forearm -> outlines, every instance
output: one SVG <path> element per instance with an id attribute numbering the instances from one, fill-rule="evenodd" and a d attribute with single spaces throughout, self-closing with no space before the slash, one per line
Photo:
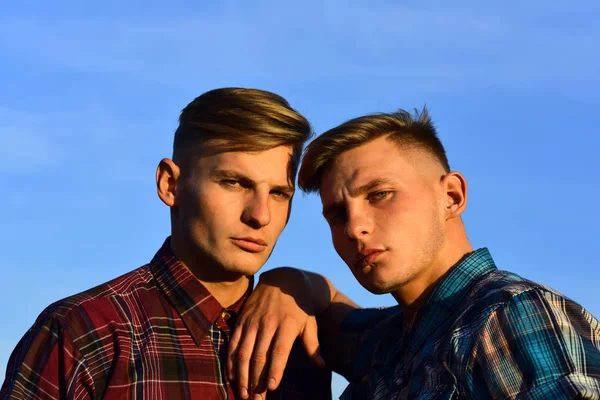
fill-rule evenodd
<path id="1" fill-rule="evenodd" d="M 323 367 L 325 363 L 320 354 L 319 335 L 324 341 L 324 349 L 332 354 L 330 343 L 335 343 L 335 336 L 346 314 L 357 306 L 334 287 L 328 279 L 318 274 L 289 267 L 280 267 L 262 273 L 256 287 L 246 302 L 239 316 L 229 343 L 227 367 L 230 379 L 237 380 L 240 396 L 245 400 L 250 392 L 261 395 L 265 394 L 267 389 L 274 390 L 279 384 L 293 344 L 299 338 L 314 366 Z M 317 318 L 321 323 L 317 328 Z"/>
<path id="2" fill-rule="evenodd" d="M 260 277 L 260 282 L 278 287 L 285 293 L 293 297 L 297 300 L 300 300 L 298 296 L 303 296 L 305 300 L 312 304 L 314 313 L 319 319 L 326 319 L 330 321 L 339 319 L 339 324 L 348 312 L 359 306 L 338 290 L 328 278 L 319 274 L 291 267 L 279 267 L 263 273 Z"/>
<path id="3" fill-rule="evenodd" d="M 317 320 L 320 345 L 323 355 L 331 366 L 337 365 L 337 353 L 341 350 L 336 348 L 337 341 L 343 321 L 352 310 L 358 309 L 358 305 L 337 289 L 329 279 L 319 274 L 289 267 L 280 267 L 264 273 L 261 277 L 261 283 L 278 287 L 284 292 L 293 297 L 298 305 L 314 315 Z M 288 288 L 289 286 L 293 286 L 293 290 Z"/>

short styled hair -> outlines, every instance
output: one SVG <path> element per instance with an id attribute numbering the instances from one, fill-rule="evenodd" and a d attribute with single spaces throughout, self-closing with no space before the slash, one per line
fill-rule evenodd
<path id="1" fill-rule="evenodd" d="M 327 164 L 343 153 L 385 135 L 390 141 L 399 145 L 414 146 L 425 150 L 432 154 L 448 173 L 450 168 L 444 147 L 439 139 L 426 107 L 419 111 L 415 109 L 414 114 L 401 109 L 391 113 L 380 113 L 363 116 L 349 120 L 331 129 L 319 136 L 307 146 L 298 177 L 299 186 L 306 192 L 319 192 L 322 175 Z"/>
<path id="2" fill-rule="evenodd" d="M 196 98 L 182 110 L 173 143 L 173 160 L 178 163 L 190 151 L 196 153 L 209 145 L 220 151 L 263 151 L 283 145 L 292 146 L 293 152 L 290 167 L 290 178 L 294 179 L 300 161 L 303 145 L 313 134 L 312 128 L 308 120 L 298 112 L 281 96 L 264 90 L 241 88 L 222 88 L 209 91 Z"/>

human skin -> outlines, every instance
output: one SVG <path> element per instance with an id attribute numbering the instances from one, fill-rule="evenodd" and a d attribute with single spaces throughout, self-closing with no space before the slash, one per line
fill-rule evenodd
<path id="1" fill-rule="evenodd" d="M 455 231 L 461 229 L 460 214 L 466 205 L 466 182 L 458 172 L 447 172 L 432 154 L 414 145 L 391 143 L 387 136 L 382 136 L 343 153 L 330 162 L 322 176 L 320 190 L 324 216 L 329 225 L 334 246 L 338 254 L 345 262 L 359 283 L 374 294 L 391 293 L 406 311 L 417 306 L 421 297 L 429 292 L 428 288 L 436 282 L 468 251 L 472 250 L 466 241 L 457 246 Z"/>
<path id="2" fill-rule="evenodd" d="M 361 285 L 375 294 L 391 293 L 404 310 L 404 314 L 409 320 L 434 286 L 455 263 L 472 250 L 460 216 L 467 204 L 467 186 L 464 178 L 459 172 L 446 172 L 434 156 L 418 147 L 391 142 L 386 135 L 338 155 L 326 168 L 321 181 L 320 191 L 324 215 L 330 226 L 334 247 Z M 262 304 L 276 303 L 285 304 L 286 313 L 273 313 L 267 306 L 253 309 L 252 315 L 241 313 L 235 341 L 230 347 L 230 356 L 239 356 L 228 365 L 238 365 L 235 371 L 238 381 L 252 380 L 254 385 L 262 385 L 261 380 L 268 379 L 269 390 L 275 388 L 283 369 L 280 362 L 288 356 L 279 351 L 268 357 L 267 352 L 305 331 L 286 330 L 287 337 L 270 333 L 285 320 L 295 320 L 297 326 L 305 326 L 310 314 L 293 302 L 322 302 L 322 292 L 310 289 L 316 285 L 304 284 L 294 300 L 275 285 L 262 285 L 259 281 L 252 300 L 259 303 L 261 297 L 270 300 Z M 343 295 L 337 303 L 332 300 L 324 312 L 328 342 L 333 343 L 340 324 L 347 313 L 357 306 Z M 270 329 L 247 329 L 259 325 L 260 321 L 271 314 Z M 271 368 L 267 375 L 261 372 L 268 363 L 278 365 L 277 369 Z M 254 347 L 254 343 L 263 343 L 268 340 L 271 344 Z M 285 282 L 283 275 L 278 278 L 279 282 Z M 331 284 L 330 293 L 337 293 Z"/>
<path id="3" fill-rule="evenodd" d="M 227 152 L 209 151 L 200 152 L 177 164 L 169 159 L 163 159 L 158 166 L 156 174 L 158 194 L 162 201 L 171 208 L 171 224 L 172 228 L 171 245 L 175 254 L 220 303 L 224 307 L 228 307 L 240 298 L 248 287 L 249 277 L 257 272 L 268 259 L 278 238 L 288 221 L 294 188 L 289 176 L 289 165 L 292 153 L 291 146 L 279 146 L 264 151 L 254 152 L 231 151 Z"/>

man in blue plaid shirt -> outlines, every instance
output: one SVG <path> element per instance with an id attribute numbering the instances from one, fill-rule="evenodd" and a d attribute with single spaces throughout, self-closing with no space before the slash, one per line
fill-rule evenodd
<path id="1" fill-rule="evenodd" d="M 487 248 L 474 250 L 470 244 L 461 217 L 467 203 L 467 182 L 461 174 L 451 170 L 445 152 L 426 110 L 413 114 L 401 110 L 394 113 L 363 116 L 346 122 L 318 137 L 308 146 L 299 175 L 299 184 L 306 192 L 320 192 L 325 217 L 330 226 L 334 247 L 361 285 L 375 294 L 392 293 L 399 306 L 383 309 L 360 309 L 319 275 L 288 269 L 265 272 L 240 320 L 242 326 L 232 344 L 232 354 L 253 355 L 237 359 L 237 375 L 269 378 L 272 389 L 282 370 L 281 361 L 294 338 L 289 320 L 298 321 L 299 332 L 306 335 L 312 313 L 318 315 L 325 359 L 351 382 L 341 399 L 452 399 L 457 398 L 600 399 L 600 326 L 598 321 L 577 303 L 550 288 L 497 269 Z M 282 323 L 261 323 L 279 328 L 248 331 L 263 315 L 280 316 Z M 285 287 L 274 285 L 286 273 L 298 276 Z M 271 348 L 272 363 L 266 369 L 265 354 Z"/>

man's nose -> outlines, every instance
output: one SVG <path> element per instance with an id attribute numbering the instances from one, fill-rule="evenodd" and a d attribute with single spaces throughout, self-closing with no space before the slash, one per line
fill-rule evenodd
<path id="1" fill-rule="evenodd" d="M 258 229 L 269 224 L 271 220 L 271 215 L 270 215 L 268 194 L 258 193 L 254 193 L 246 205 L 242 218 L 245 223 L 255 229 Z"/>
<path id="2" fill-rule="evenodd" d="M 347 219 L 345 227 L 345 233 L 350 239 L 357 240 L 371 233 L 373 229 L 373 224 L 371 218 L 365 213 L 360 210 L 347 210 Z"/>

